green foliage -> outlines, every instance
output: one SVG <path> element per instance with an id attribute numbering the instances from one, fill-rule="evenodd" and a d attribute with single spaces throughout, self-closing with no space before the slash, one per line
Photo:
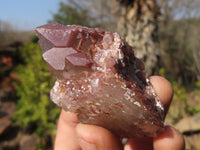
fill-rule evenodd
<path id="1" fill-rule="evenodd" d="M 177 98 L 178 99 L 181 101 L 186 102 L 187 102 L 186 89 L 182 87 L 179 86 L 181 85 L 177 85 L 179 84 L 175 81 L 173 81 L 172 84 L 174 92 L 174 94 Z"/>
<path id="2" fill-rule="evenodd" d="M 171 82 L 173 87 L 174 93 L 174 101 L 180 101 L 184 104 L 182 108 L 176 108 L 179 109 L 183 109 L 186 114 L 193 115 L 199 112 L 200 112 L 200 106 L 198 105 L 191 104 L 190 105 L 191 101 L 195 101 L 200 104 L 200 100 L 199 89 L 193 89 L 193 91 L 189 92 L 186 91 L 186 88 L 182 87 L 174 80 L 172 81 Z M 198 82 L 197 85 L 198 87 Z"/>
<path id="3" fill-rule="evenodd" d="M 200 81 L 197 81 L 195 84 L 196 88 L 199 89 L 200 89 Z"/>
<path id="4" fill-rule="evenodd" d="M 170 116 L 172 119 L 174 123 L 175 123 L 182 118 L 185 114 L 185 112 L 188 112 L 188 106 L 189 108 L 188 102 L 188 98 L 186 94 L 186 89 L 180 86 L 177 82 L 178 81 L 176 81 L 172 79 L 170 79 L 170 81 L 173 87 L 174 95 L 172 104 L 172 109 L 170 110 L 169 111 Z M 174 105 L 175 108 L 173 108 Z"/>
<path id="5" fill-rule="evenodd" d="M 33 43 L 37 43 L 39 39 L 38 38 L 36 35 L 32 35 L 31 38 L 31 42 Z"/>
<path id="6" fill-rule="evenodd" d="M 196 82 L 196 89 L 194 89 L 191 93 L 192 99 L 195 100 L 196 104 L 192 106 L 189 107 L 189 111 L 191 115 L 193 115 L 200 112 L 200 91 L 199 82 L 200 81 Z"/>
<path id="7" fill-rule="evenodd" d="M 174 93 L 172 104 L 168 113 L 168 115 L 173 121 L 174 124 L 186 115 L 193 115 L 199 112 L 200 112 L 200 106 L 198 105 L 194 105 L 193 103 L 195 102 L 200 104 L 200 102 L 199 87 L 198 89 L 199 84 L 200 83 L 196 82 L 196 89 L 192 89 L 191 93 L 190 91 L 189 93 L 188 89 L 177 82 L 173 77 L 166 73 L 166 71 L 164 68 L 160 68 L 159 73 L 162 77 L 163 76 L 169 80 L 172 85 Z M 199 102 L 198 100 L 199 98 Z"/>
<path id="8" fill-rule="evenodd" d="M 189 110 L 190 115 L 194 115 L 199 112 L 200 112 L 200 106 L 190 106 L 188 112 Z"/>
<path id="9" fill-rule="evenodd" d="M 33 43 L 30 43 L 23 46 L 21 53 L 23 60 L 24 58 L 25 65 L 19 65 L 16 69 L 16 73 L 19 77 L 20 81 L 15 83 L 15 85 L 19 99 L 17 105 L 18 110 L 14 115 L 14 119 L 22 126 L 20 127 L 25 127 L 32 123 L 36 124 L 36 132 L 40 137 L 44 137 L 46 133 L 50 131 L 55 133 L 55 123 L 58 117 L 59 109 L 53 107 L 55 106 L 50 100 L 49 95 L 50 87 L 52 87 L 53 79 L 48 70 L 45 63 L 42 58 L 42 53 L 38 45 Z"/>
<path id="10" fill-rule="evenodd" d="M 162 67 L 181 84 L 183 85 L 187 85 L 191 86 L 196 84 L 195 83 L 199 78 L 200 80 L 200 71 L 199 73 L 200 68 L 199 63 L 200 65 L 200 50 L 199 52 L 200 46 L 200 38 L 199 40 L 200 29 L 198 26 L 199 22 L 200 24 L 200 19 L 194 18 L 191 18 L 187 19 L 182 19 L 176 20 L 170 19 L 166 21 L 168 22 L 161 25 L 160 26 L 160 30 L 159 35 L 161 40 L 160 41 L 160 46 L 162 51 L 161 58 Z"/>
<path id="11" fill-rule="evenodd" d="M 159 74 L 162 76 L 165 76 L 166 72 L 164 68 L 160 68 L 159 70 Z"/>
<path id="12" fill-rule="evenodd" d="M 85 9 L 79 9 L 71 5 L 68 5 L 62 2 L 61 2 L 59 7 L 59 11 L 55 14 L 53 16 L 53 21 L 55 21 L 59 23 L 67 25 L 76 24 L 86 26 L 90 26 L 90 22 L 91 22 L 90 18 L 88 14 L 88 11 Z"/>

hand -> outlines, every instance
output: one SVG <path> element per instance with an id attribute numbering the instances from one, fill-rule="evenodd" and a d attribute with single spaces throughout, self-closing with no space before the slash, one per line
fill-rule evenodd
<path id="1" fill-rule="evenodd" d="M 68 112 L 62 111 L 59 120 L 57 134 L 55 142 L 55 150 L 124 150 L 152 150 L 150 149 L 159 150 L 185 150 L 185 145 L 184 138 L 177 130 L 170 126 L 166 126 L 164 131 L 155 138 L 148 138 L 140 139 L 136 138 L 128 139 L 127 144 L 123 147 L 119 138 L 114 135 L 106 129 L 98 126 L 82 124 L 78 122 L 76 114 Z M 156 92 L 160 98 L 165 108 L 165 115 L 167 112 L 173 96 L 173 91 L 171 85 L 168 81 L 161 77 L 153 76 L 150 80 Z"/>

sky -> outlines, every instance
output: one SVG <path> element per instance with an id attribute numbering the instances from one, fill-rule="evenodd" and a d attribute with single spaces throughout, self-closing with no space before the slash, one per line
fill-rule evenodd
<path id="1" fill-rule="evenodd" d="M 52 19 L 52 14 L 56 13 L 58 11 L 59 7 L 59 2 L 64 1 L 66 0 L 0 0 L 0 21 L 3 21 L 10 22 L 16 29 L 21 30 L 33 30 L 38 26 L 45 24 L 50 20 Z"/>

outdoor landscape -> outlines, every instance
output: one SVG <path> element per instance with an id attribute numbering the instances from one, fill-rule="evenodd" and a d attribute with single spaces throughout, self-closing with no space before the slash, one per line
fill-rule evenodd
<path id="1" fill-rule="evenodd" d="M 66 2 L 60 2 L 59 7 L 56 13 L 52 14 L 52 18 L 47 22 L 56 22 L 67 25 L 76 24 L 91 27 L 98 27 L 110 31 L 119 33 L 134 48 L 136 56 L 143 60 L 148 75 L 159 75 L 164 77 L 170 81 L 174 90 L 174 95 L 172 103 L 166 118 L 166 123 L 174 126 L 184 135 L 186 142 L 186 149 L 196 150 L 200 149 L 200 50 L 200 4 L 199 0 L 176 0 L 172 1 L 158 0 L 85 0 L 81 1 L 75 0 L 66 0 Z M 52 150 L 56 133 L 56 125 L 61 110 L 50 100 L 49 92 L 54 83 L 55 79 L 49 72 L 42 58 L 42 53 L 39 47 L 37 38 L 34 31 L 30 31 L 16 30 L 10 22 L 0 20 L 0 150 L 24 150 L 29 149 Z"/>

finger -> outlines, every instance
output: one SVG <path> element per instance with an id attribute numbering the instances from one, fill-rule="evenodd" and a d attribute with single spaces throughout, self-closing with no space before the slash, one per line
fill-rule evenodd
<path id="1" fill-rule="evenodd" d="M 82 124 L 78 124 L 76 129 L 76 133 L 79 139 L 79 140 L 82 150 L 112 150 L 110 149 L 117 150 L 122 150 L 123 148 L 123 147 L 119 139 L 120 138 L 115 137 L 111 132 L 103 128 L 98 126 Z"/>
<path id="2" fill-rule="evenodd" d="M 164 132 L 162 132 L 162 133 L 157 136 L 159 137 L 154 138 L 154 140 L 153 144 L 154 150 L 183 150 L 185 149 L 185 144 L 184 139 L 182 135 L 182 134 L 172 127 L 168 126 L 166 126 Z"/>
<path id="3" fill-rule="evenodd" d="M 160 99 L 164 107 L 165 113 L 166 114 L 171 103 L 173 96 L 173 89 L 171 83 L 164 78 L 160 76 L 152 76 L 149 78 L 152 85 L 156 93 Z"/>
<path id="4" fill-rule="evenodd" d="M 75 113 L 66 112 L 63 110 L 62 110 L 60 115 L 58 124 L 57 133 L 54 146 L 54 150 L 67 150 L 65 149 L 74 150 L 81 150 L 80 146 L 79 146 L 77 138 L 75 133 L 75 129 L 78 123 L 79 123 Z"/>
<path id="5" fill-rule="evenodd" d="M 152 85 L 156 93 L 160 99 L 165 111 L 163 112 L 166 114 L 170 105 L 173 95 L 173 89 L 170 83 L 165 78 L 158 76 L 152 76 L 149 78 Z M 140 139 L 136 138 L 133 138 L 128 140 L 126 145 L 125 146 L 125 150 L 134 150 L 139 149 L 146 150 L 153 149 L 153 144 L 152 144 L 153 139 L 151 138 L 144 138 Z"/>

